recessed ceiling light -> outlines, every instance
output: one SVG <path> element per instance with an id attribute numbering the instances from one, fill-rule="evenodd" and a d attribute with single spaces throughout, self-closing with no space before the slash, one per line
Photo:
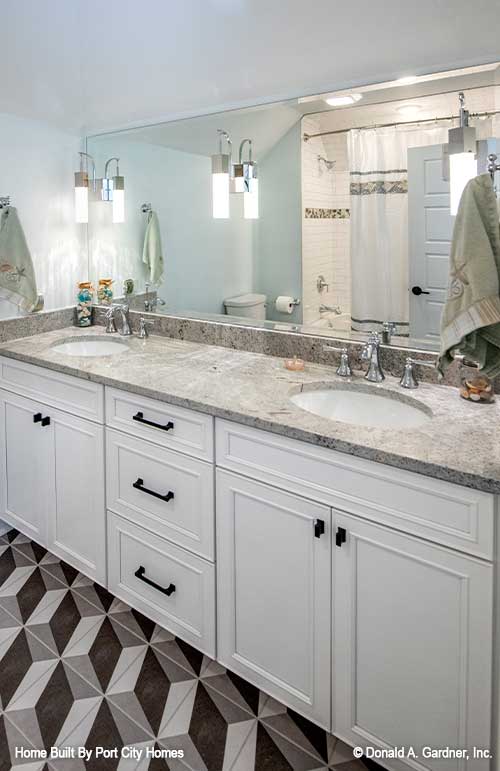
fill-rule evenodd
<path id="1" fill-rule="evenodd" d="M 420 113 L 421 109 L 421 105 L 417 104 L 405 104 L 397 107 L 397 112 L 403 116 L 408 117 L 415 117 Z"/>
<path id="2" fill-rule="evenodd" d="M 331 106 L 335 107 L 340 106 L 352 105 L 362 99 L 362 94 L 357 93 L 353 93 L 340 96 L 334 96 L 326 98 L 324 101 Z"/>
<path id="3" fill-rule="evenodd" d="M 395 81 L 400 85 L 411 85 L 417 82 L 419 77 L 415 76 L 405 76 L 400 78 L 399 78 Z"/>

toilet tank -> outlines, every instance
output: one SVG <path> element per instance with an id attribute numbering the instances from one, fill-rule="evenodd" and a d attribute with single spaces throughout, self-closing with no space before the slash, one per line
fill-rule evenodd
<path id="1" fill-rule="evenodd" d="M 243 317 L 264 320 L 265 316 L 266 295 L 262 294 L 247 293 L 247 294 L 240 295 L 224 299 L 225 314 Z"/>

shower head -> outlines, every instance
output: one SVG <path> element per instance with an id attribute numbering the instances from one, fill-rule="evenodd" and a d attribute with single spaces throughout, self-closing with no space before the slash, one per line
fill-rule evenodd
<path id="1" fill-rule="evenodd" d="M 335 161 L 331 161 L 321 155 L 318 155 L 317 158 L 319 164 L 321 167 L 321 163 L 323 163 L 329 172 L 333 169 L 335 165 Z"/>

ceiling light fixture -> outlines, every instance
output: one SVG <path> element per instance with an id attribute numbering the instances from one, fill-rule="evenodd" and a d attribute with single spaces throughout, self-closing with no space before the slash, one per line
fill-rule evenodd
<path id="1" fill-rule="evenodd" d="M 411 85 L 415 84 L 418 80 L 419 79 L 417 76 L 413 75 L 408 75 L 410 76 L 405 76 L 398 78 L 395 82 L 399 85 L 403 86 L 407 85 Z"/>
<path id="2" fill-rule="evenodd" d="M 335 107 L 346 106 L 354 104 L 362 99 L 362 94 L 358 93 L 352 93 L 350 94 L 327 97 L 324 101 L 329 105 Z"/>

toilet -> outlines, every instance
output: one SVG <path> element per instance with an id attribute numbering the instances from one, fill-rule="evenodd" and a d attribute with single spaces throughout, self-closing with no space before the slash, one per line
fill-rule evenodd
<path id="1" fill-rule="evenodd" d="M 249 293 L 238 295 L 224 300 L 225 313 L 228 315 L 264 320 L 265 319 L 266 295 L 262 294 Z"/>

